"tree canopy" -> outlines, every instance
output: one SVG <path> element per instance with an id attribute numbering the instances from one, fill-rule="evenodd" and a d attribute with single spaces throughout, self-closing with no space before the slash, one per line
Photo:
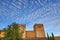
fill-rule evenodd
<path id="1" fill-rule="evenodd" d="M 20 31 L 19 27 L 17 23 L 12 23 L 10 26 L 9 24 L 7 29 L 6 27 L 4 30 L 5 34 L 4 32 L 4 36 L 3 40 L 22 40 L 22 33 Z"/>

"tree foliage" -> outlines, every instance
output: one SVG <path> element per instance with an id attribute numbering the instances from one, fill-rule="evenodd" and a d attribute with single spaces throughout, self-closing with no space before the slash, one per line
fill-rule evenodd
<path id="1" fill-rule="evenodd" d="M 47 32 L 47 40 L 55 40 L 54 35 L 52 32 L 50 37 Z"/>
<path id="2" fill-rule="evenodd" d="M 47 34 L 47 40 L 49 40 L 49 37 L 50 39 L 48 32 Z"/>
<path id="3" fill-rule="evenodd" d="M 52 40 L 55 40 L 54 35 L 52 32 Z"/>
<path id="4" fill-rule="evenodd" d="M 22 33 L 21 33 L 19 28 L 18 25 L 19 24 L 13 23 L 12 24 L 7 26 L 9 27 L 5 29 L 4 30 L 5 34 L 4 32 L 4 36 L 3 40 L 22 40 Z"/>

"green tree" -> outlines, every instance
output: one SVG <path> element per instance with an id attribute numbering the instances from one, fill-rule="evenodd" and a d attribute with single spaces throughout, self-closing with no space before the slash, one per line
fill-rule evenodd
<path id="1" fill-rule="evenodd" d="M 50 35 L 49 40 L 52 40 L 52 36 L 51 37 Z"/>
<path id="2" fill-rule="evenodd" d="M 9 27 L 3 30 L 5 31 L 3 40 L 22 40 L 22 33 L 20 31 L 18 24 L 14 23 L 12 23 L 12 24 L 7 26 Z"/>
<path id="3" fill-rule="evenodd" d="M 49 34 L 47 32 L 47 40 L 50 40 Z"/>
<path id="4" fill-rule="evenodd" d="M 52 34 L 51 32 L 52 36 L 52 40 L 55 40 L 53 32 Z"/>
<path id="5" fill-rule="evenodd" d="M 47 40 L 55 40 L 54 35 L 55 34 L 51 33 L 52 35 L 53 36 L 49 36 L 47 32 Z"/>

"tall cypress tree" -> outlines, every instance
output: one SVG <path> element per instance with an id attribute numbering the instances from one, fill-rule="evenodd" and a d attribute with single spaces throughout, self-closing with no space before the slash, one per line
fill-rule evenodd
<path id="1" fill-rule="evenodd" d="M 50 38 L 48 32 L 47 35 L 47 40 L 51 39 Z"/>
<path id="2" fill-rule="evenodd" d="M 51 33 L 52 35 L 53 36 L 49 36 L 47 32 L 47 40 L 55 40 L 54 35 L 55 34 Z"/>
<path id="3" fill-rule="evenodd" d="M 52 40 L 55 40 L 54 35 L 52 32 Z"/>

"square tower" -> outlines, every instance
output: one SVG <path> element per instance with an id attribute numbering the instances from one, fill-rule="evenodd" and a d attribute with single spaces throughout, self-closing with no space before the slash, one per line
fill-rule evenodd
<path id="1" fill-rule="evenodd" d="M 34 30 L 37 38 L 40 37 L 38 38 L 45 37 L 45 33 L 44 29 L 43 24 L 35 24 L 34 26 Z"/>
<path id="2" fill-rule="evenodd" d="M 25 24 L 21 24 L 19 25 L 20 31 L 20 32 L 24 33 L 22 34 L 22 38 L 25 38 L 26 30 L 26 25 Z"/>

